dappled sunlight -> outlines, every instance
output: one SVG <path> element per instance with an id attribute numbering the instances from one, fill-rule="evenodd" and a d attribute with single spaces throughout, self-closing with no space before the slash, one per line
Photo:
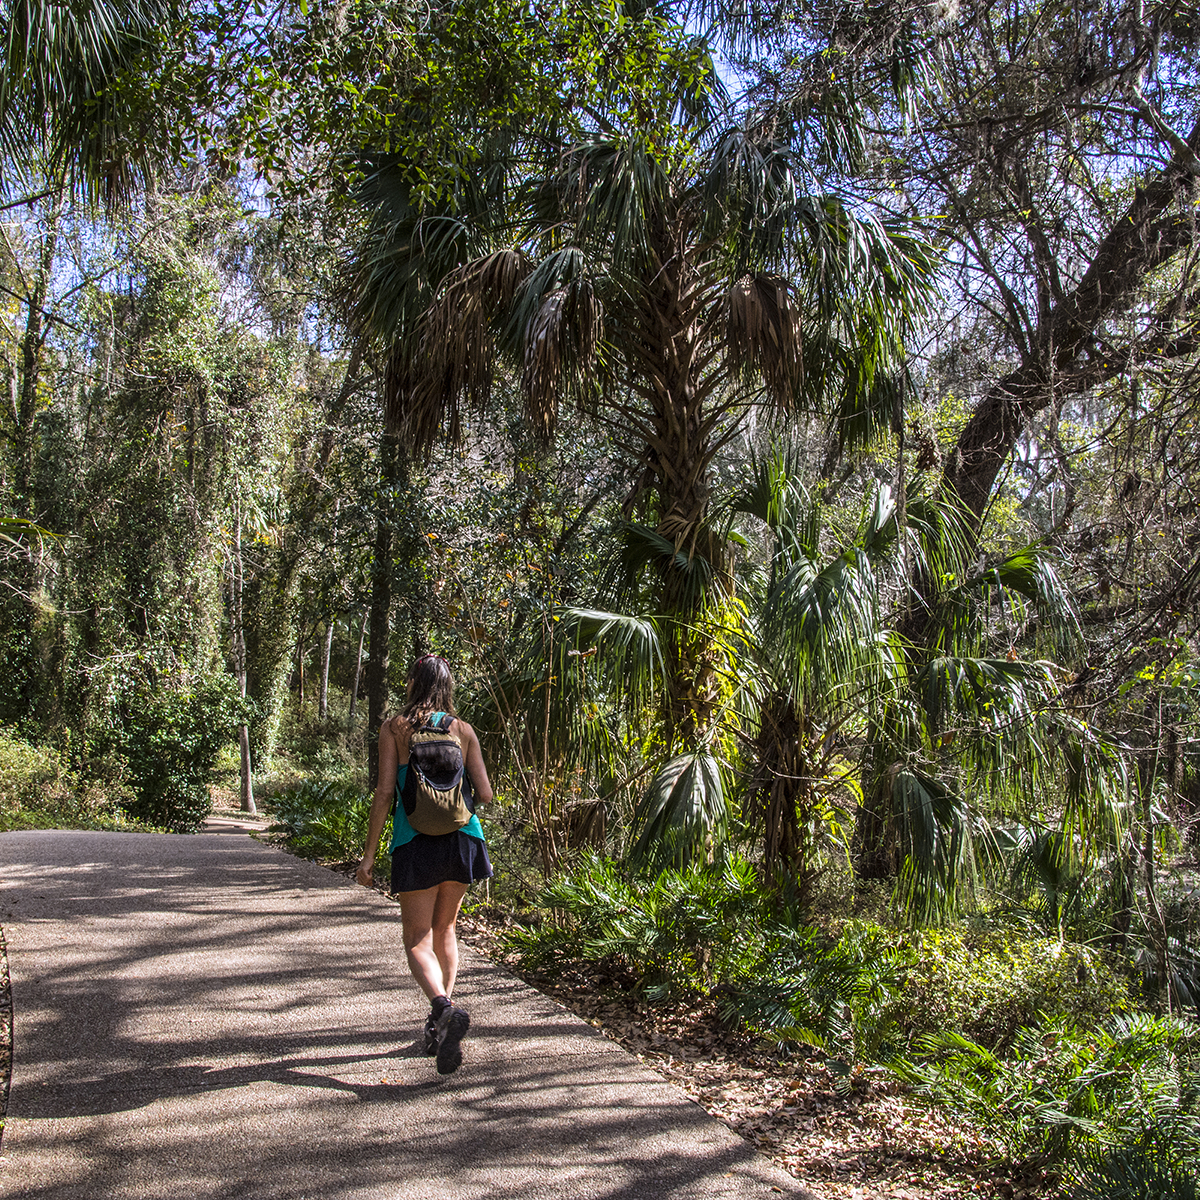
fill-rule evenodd
<path id="1" fill-rule="evenodd" d="M 168 838 L 112 834 L 48 833 L 0 835 L 0 907 L 8 939 L 16 1019 L 14 1076 L 1 1177 L 22 1178 L 24 1196 L 39 1200 L 93 1197 L 361 1197 L 590 1196 L 608 1198 L 762 1195 L 773 1187 L 795 1188 L 736 1137 L 594 1030 L 475 953 L 466 950 L 457 995 L 474 1017 L 460 1072 L 440 1078 L 416 1041 L 425 1006 L 403 967 L 394 905 L 330 872 L 246 839 Z"/>

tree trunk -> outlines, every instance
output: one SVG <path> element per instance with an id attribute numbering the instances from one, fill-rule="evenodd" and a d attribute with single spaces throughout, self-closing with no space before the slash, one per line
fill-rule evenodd
<path id="1" fill-rule="evenodd" d="M 319 689 L 319 717 L 322 722 L 328 719 L 328 680 L 335 621 L 332 618 L 328 620 L 323 644 L 321 674 Z"/>
<path id="2" fill-rule="evenodd" d="M 250 748 L 250 737 L 248 724 L 243 723 L 239 728 L 240 774 L 240 807 L 242 811 L 252 815 L 257 813 L 256 805 L 253 793 Z"/>
<path id="3" fill-rule="evenodd" d="M 251 724 L 251 747 L 260 772 L 269 763 L 274 751 L 280 719 L 288 694 L 294 666 L 294 633 L 297 580 L 302 560 L 298 551 L 286 555 L 280 554 L 275 566 L 244 582 L 247 610 L 242 621 L 247 643 L 248 693 L 257 705 Z"/>
<path id="4" fill-rule="evenodd" d="M 700 341 L 697 326 L 703 315 L 703 288 L 684 276 L 679 257 L 665 229 L 659 229 L 655 258 L 661 264 L 648 296 L 651 309 L 645 326 L 653 332 L 654 350 L 646 352 L 645 383 L 651 412 L 646 464 L 658 501 L 656 532 L 691 560 L 696 556 L 708 561 L 718 576 L 725 571 L 726 553 L 723 541 L 706 527 L 713 428 L 705 419 L 704 402 L 706 392 L 695 376 L 695 353 Z M 714 719 L 719 696 L 718 664 L 713 661 L 711 639 L 694 627 L 704 598 L 695 576 L 671 562 L 662 564 L 660 580 L 662 610 L 679 618 L 669 656 L 667 735 L 673 753 L 698 749 Z"/>
<path id="5" fill-rule="evenodd" d="M 318 713 L 320 721 L 325 722 L 328 717 L 328 680 L 334 628 L 334 618 L 331 617 L 327 624 L 323 648 L 319 692 Z M 335 502 L 330 549 L 331 555 L 336 548 L 338 536 L 338 519 L 341 501 L 339 497 Z"/>
<path id="6" fill-rule="evenodd" d="M 351 722 L 356 717 L 358 694 L 360 684 L 363 659 L 363 651 L 369 614 L 370 609 L 364 609 L 360 625 L 360 634 L 358 645 L 355 669 L 350 697 L 348 718 Z"/>
<path id="7" fill-rule="evenodd" d="M 247 693 L 247 657 L 243 613 L 243 563 L 240 530 L 240 506 L 235 505 L 234 522 L 234 552 L 231 606 L 231 629 L 235 667 L 240 693 L 244 701 Z M 243 722 L 239 728 L 240 772 L 240 806 L 242 811 L 252 814 L 257 813 L 253 794 L 249 726 Z"/>
<path id="8" fill-rule="evenodd" d="M 370 783 L 373 789 L 378 779 L 378 738 L 389 704 L 389 679 L 394 526 L 395 522 L 395 493 L 405 474 L 405 454 L 396 435 L 386 432 L 381 436 L 379 469 L 380 497 L 376 518 L 376 531 L 371 573 L 371 602 L 369 614 L 369 656 L 367 672 L 368 707 L 368 759 Z"/>
<path id="9" fill-rule="evenodd" d="M 27 312 L 19 355 L 19 385 L 17 389 L 13 502 L 15 516 L 37 520 L 39 513 L 34 490 L 35 438 L 38 392 L 45 341 L 48 329 L 44 313 L 54 268 L 61 200 L 55 195 L 47 210 L 47 223 L 25 301 Z M 41 694 L 36 622 L 37 610 L 35 598 L 39 584 L 39 559 L 30 545 L 29 552 L 16 560 L 14 573 L 17 590 L 13 605 L 13 640 L 16 644 L 15 685 L 11 691 L 15 710 L 7 715 L 15 720 L 32 716 L 40 706 Z"/>
<path id="10" fill-rule="evenodd" d="M 21 344 L 21 378 L 18 401 L 14 501 L 17 517 L 36 518 L 33 493 L 34 432 L 41 362 L 47 330 L 44 313 L 56 251 L 60 203 L 55 199 L 50 207 L 46 231 L 42 239 L 36 272 L 26 299 L 27 309 L 26 325 Z"/>
<path id="11" fill-rule="evenodd" d="M 867 749 L 863 759 L 862 778 L 862 797 L 856 817 L 852 848 L 855 879 L 859 882 L 894 879 L 900 867 L 893 802 L 889 780 L 898 765 L 878 749 L 887 742 L 872 721 L 866 730 Z"/>
<path id="12" fill-rule="evenodd" d="M 815 877 L 810 860 L 812 847 L 808 844 L 814 799 L 811 782 L 814 772 L 808 759 L 811 748 L 811 733 L 793 697 L 781 692 L 767 697 L 760 708 L 760 728 L 754 749 L 755 775 L 746 803 L 747 822 L 761 829 L 764 869 L 777 890 L 791 880 L 795 887 L 797 908 L 803 913 L 807 913 Z"/>
<path id="13" fill-rule="evenodd" d="M 305 684 L 304 671 L 305 649 L 304 642 L 306 633 L 302 631 L 297 639 L 295 651 L 298 698 L 299 708 L 303 708 L 305 697 Z"/>
<path id="14" fill-rule="evenodd" d="M 1186 143 L 1178 147 L 1170 163 L 1144 186 L 1137 189 L 1129 205 L 1101 242 L 1079 284 L 1039 322 L 1030 354 L 1022 365 L 992 386 L 971 416 L 946 464 L 943 484 L 979 521 L 987 507 L 995 482 L 1030 417 L 1045 408 L 1057 394 L 1086 391 L 1129 369 L 1129 361 L 1106 351 L 1096 359 L 1091 353 L 1104 320 L 1130 301 L 1149 274 L 1195 243 L 1195 218 L 1185 201 L 1182 212 L 1170 212 L 1175 203 L 1196 193 L 1196 156 L 1200 149 L 1200 122 L 1196 123 Z M 1160 340 L 1145 353 L 1169 351 Z M 1180 348 L 1194 347 L 1192 339 Z"/>

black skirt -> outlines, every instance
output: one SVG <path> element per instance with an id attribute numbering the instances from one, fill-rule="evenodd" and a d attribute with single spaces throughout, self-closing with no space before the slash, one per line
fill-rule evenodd
<path id="1" fill-rule="evenodd" d="M 445 835 L 429 835 L 418 833 L 408 842 L 395 848 L 392 854 L 390 891 L 394 893 L 429 889 L 449 880 L 468 884 L 492 877 L 493 872 L 484 841 L 458 830 Z"/>

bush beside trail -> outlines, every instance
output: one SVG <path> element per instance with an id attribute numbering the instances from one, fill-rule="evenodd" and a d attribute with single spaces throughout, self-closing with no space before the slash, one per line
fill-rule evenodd
<path id="1" fill-rule="evenodd" d="M 797 922 L 763 896 L 752 865 L 741 860 L 639 877 L 594 854 L 548 885 L 536 902 L 542 919 L 512 932 L 507 939 L 520 964 L 533 969 L 574 964 L 623 980 L 643 1002 L 691 1000 L 716 1006 L 727 1029 L 740 1030 L 781 1054 L 814 1054 L 848 1093 L 865 1083 L 869 1069 L 879 1069 L 974 1131 L 995 1157 L 1016 1171 L 1051 1166 L 1064 1174 L 1074 1196 L 1183 1194 L 1196 1186 L 1195 1163 L 1200 1160 L 1200 1031 L 1191 1020 L 1138 1010 L 1137 988 L 1115 959 L 1088 946 L 996 928 L 913 931 L 854 919 L 829 930 Z M 1148 1178 L 1168 1162 L 1175 1192 L 1136 1191 L 1136 1181 Z"/>
<path id="2" fill-rule="evenodd" d="M 131 819 L 126 811 L 134 796 L 121 776 L 121 763 L 104 758 L 87 773 L 72 769 L 62 754 L 52 748 L 31 745 L 11 730 L 0 727 L 0 832 L 51 827 L 106 829 L 148 828 L 142 823 Z"/>
<path id="3" fill-rule="evenodd" d="M 75 754 L 47 745 L 32 745 L 12 730 L 0 728 L 0 830 L 49 827 L 122 828 L 162 829 L 180 833 L 194 832 L 211 811 L 210 784 L 219 756 L 251 709 L 231 679 L 222 674 L 201 675 L 189 685 L 151 686 L 146 679 L 126 680 L 103 724 L 99 724 Z"/>

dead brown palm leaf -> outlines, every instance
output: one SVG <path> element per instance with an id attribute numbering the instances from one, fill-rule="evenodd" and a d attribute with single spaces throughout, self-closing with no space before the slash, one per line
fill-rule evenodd
<path id="1" fill-rule="evenodd" d="M 585 280 L 550 292 L 544 298 L 528 331 L 525 344 L 523 382 L 526 401 L 526 415 L 541 436 L 548 438 L 554 433 L 564 366 L 573 367 L 577 386 L 587 388 L 586 376 L 595 365 L 602 324 L 601 308 L 590 283 Z"/>
<path id="2" fill-rule="evenodd" d="M 786 280 L 775 275 L 756 275 L 739 280 L 730 291 L 727 303 L 726 341 L 735 370 L 744 377 L 756 374 L 761 375 L 768 397 L 781 413 L 791 411 L 803 379 L 801 319 Z"/>
<path id="3" fill-rule="evenodd" d="M 400 427 L 416 449 L 429 449 L 444 427 L 452 443 L 461 439 L 461 406 L 482 407 L 489 399 L 495 360 L 493 321 L 511 305 L 515 293 L 530 272 L 530 262 L 522 252 L 508 247 L 462 266 L 447 276 L 438 297 L 422 319 L 418 348 L 407 371 L 397 373 L 397 381 L 408 385 L 404 394 L 388 395 L 388 412 L 404 412 Z"/>

